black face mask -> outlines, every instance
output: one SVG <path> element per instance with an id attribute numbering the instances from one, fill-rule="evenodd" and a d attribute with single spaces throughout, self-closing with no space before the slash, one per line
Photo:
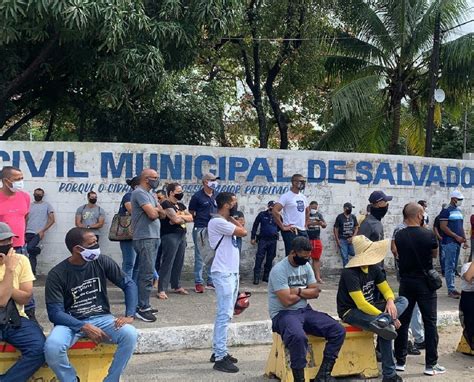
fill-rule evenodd
<path id="1" fill-rule="evenodd" d="M 371 207 L 370 212 L 370 214 L 374 216 L 377 220 L 381 221 L 386 214 L 387 214 L 388 210 L 388 205 L 384 207 Z"/>
<path id="2" fill-rule="evenodd" d="M 6 245 L 1 245 L 0 248 L 0 253 L 4 253 L 2 254 L 7 255 L 9 251 L 12 247 L 11 243 Z"/>
<path id="3" fill-rule="evenodd" d="M 351 214 L 352 212 L 352 208 L 346 208 L 345 210 L 346 214 Z"/>
<path id="4" fill-rule="evenodd" d="M 304 191 L 306 184 L 306 182 L 304 181 L 299 181 L 297 185 L 298 190 L 300 191 Z"/>
<path id="5" fill-rule="evenodd" d="M 236 204 L 229 210 L 230 216 L 235 216 L 238 210 L 238 205 Z"/>
<path id="6" fill-rule="evenodd" d="M 300 257 L 296 255 L 293 258 L 296 265 L 298 266 L 302 266 L 306 265 L 309 261 L 309 259 L 307 258 Z"/>
<path id="7" fill-rule="evenodd" d="M 94 204 L 96 204 L 97 200 L 98 199 L 89 199 L 89 203 Z"/>
<path id="8" fill-rule="evenodd" d="M 42 201 L 43 197 L 44 196 L 38 195 L 34 195 L 34 199 L 37 203 L 38 202 Z"/>
<path id="9" fill-rule="evenodd" d="M 175 194 L 174 196 L 178 201 L 183 199 L 184 195 L 184 193 L 177 193 L 179 194 Z"/>

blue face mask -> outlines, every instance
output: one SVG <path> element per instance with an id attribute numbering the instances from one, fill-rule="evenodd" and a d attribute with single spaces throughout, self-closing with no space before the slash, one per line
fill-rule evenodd
<path id="1" fill-rule="evenodd" d="M 81 257 L 87 262 L 93 261 L 98 259 L 101 253 L 100 249 L 99 244 L 95 244 L 95 245 L 88 248 L 80 247 L 84 250 L 81 251 Z"/>

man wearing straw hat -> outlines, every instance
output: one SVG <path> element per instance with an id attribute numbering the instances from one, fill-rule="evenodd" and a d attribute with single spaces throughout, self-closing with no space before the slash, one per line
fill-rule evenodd
<path id="1" fill-rule="evenodd" d="M 352 325 L 379 334 L 379 345 L 382 358 L 382 373 L 384 382 L 395 382 L 403 380 L 396 373 L 392 342 L 397 336 L 396 330 L 400 325 L 398 318 L 408 306 L 407 298 L 401 297 L 395 298 L 394 294 L 387 282 L 385 275 L 379 265 L 385 257 L 389 247 L 389 240 L 374 242 L 361 235 L 353 238 L 355 255 L 348 263 L 342 272 L 337 295 L 337 308 L 339 317 L 345 322 Z M 383 296 L 383 300 L 377 301 L 375 295 L 376 288 Z"/>

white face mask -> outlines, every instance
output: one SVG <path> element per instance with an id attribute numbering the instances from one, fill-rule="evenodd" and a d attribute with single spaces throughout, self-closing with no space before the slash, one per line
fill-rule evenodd
<path id="1" fill-rule="evenodd" d="M 20 181 L 13 181 L 10 190 L 13 192 L 15 192 L 19 190 L 23 190 L 24 188 L 24 181 L 22 180 L 18 180 Z"/>
<path id="2" fill-rule="evenodd" d="M 208 187 L 212 189 L 216 189 L 217 185 L 218 187 L 218 182 L 216 181 L 208 181 L 207 184 Z"/>
<path id="3" fill-rule="evenodd" d="M 80 247 L 84 250 L 81 251 L 81 255 L 83 259 L 87 262 L 93 261 L 98 259 L 101 253 L 100 249 L 99 244 L 97 244 L 89 248 Z"/>
<path id="4" fill-rule="evenodd" d="M 317 211 L 316 209 L 311 209 L 310 212 L 310 214 L 315 215 L 316 215 Z"/>
<path id="5" fill-rule="evenodd" d="M 463 200 L 464 199 L 458 199 L 456 202 L 456 207 L 458 207 L 462 206 Z"/>

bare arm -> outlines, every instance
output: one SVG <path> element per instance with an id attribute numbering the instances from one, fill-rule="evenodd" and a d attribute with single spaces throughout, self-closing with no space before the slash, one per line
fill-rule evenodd
<path id="1" fill-rule="evenodd" d="M 88 227 L 95 229 L 102 228 L 105 222 L 105 218 L 104 216 L 100 216 L 97 223 L 91 225 Z"/>
<path id="2" fill-rule="evenodd" d="M 464 243 L 466 240 L 464 236 L 464 231 L 462 235 L 463 236 L 460 236 L 454 233 L 448 226 L 448 221 L 443 220 L 443 221 L 440 222 L 440 227 L 443 232 L 449 236 L 453 238 L 459 243 Z"/>
<path id="3" fill-rule="evenodd" d="M 127 202 L 124 204 L 126 211 L 127 209 L 128 214 L 131 214 L 132 210 L 132 207 L 131 202 Z"/>
<path id="4" fill-rule="evenodd" d="M 336 225 L 333 229 L 334 234 L 336 242 L 338 246 L 340 245 L 339 240 L 338 233 L 339 235 L 339 230 L 337 226 Z"/>
<path id="5" fill-rule="evenodd" d="M 75 223 L 76 227 L 83 228 L 85 228 L 84 224 L 82 222 L 82 216 L 77 214 L 76 213 L 75 219 Z"/>
<path id="6" fill-rule="evenodd" d="M 159 218 L 165 218 L 166 214 L 161 206 L 159 204 L 156 208 L 151 204 L 145 204 L 141 206 L 141 207 L 150 220 L 155 220 Z"/>
<path id="7" fill-rule="evenodd" d="M 472 283 L 474 279 L 474 262 L 472 262 L 467 271 L 463 274 L 463 278 L 469 283 Z"/>
<path id="8" fill-rule="evenodd" d="M 442 240 L 442 237 L 437 227 L 435 226 L 433 226 L 433 231 L 438 240 Z"/>
<path id="9" fill-rule="evenodd" d="M 243 225 L 236 219 L 232 217 L 229 217 L 229 222 L 230 222 L 236 226 L 234 230 L 233 235 L 237 236 L 238 237 L 243 237 L 247 236 L 247 231 Z"/>
<path id="10" fill-rule="evenodd" d="M 7 254 L 2 254 L 0 255 L 3 259 L 3 263 L 5 267 L 5 272 L 3 280 L 0 283 L 0 307 L 5 307 L 12 296 L 14 290 L 13 285 L 14 273 L 15 269 L 18 264 L 19 260 L 18 256 L 14 255 L 14 249 L 11 247 Z"/>
<path id="11" fill-rule="evenodd" d="M 55 216 L 53 212 L 51 212 L 48 214 L 48 218 L 46 226 L 44 227 L 42 231 L 45 232 L 53 225 L 55 224 Z"/>
<path id="12" fill-rule="evenodd" d="M 391 240 L 391 251 L 395 258 L 398 259 L 398 253 L 397 248 L 395 242 L 395 240 Z"/>
<path id="13" fill-rule="evenodd" d="M 293 288 L 283 289 L 275 292 L 278 298 L 282 304 L 286 307 L 293 305 L 299 301 L 303 298 L 308 299 L 313 299 L 318 297 L 320 291 L 319 287 L 315 284 L 311 284 L 306 288 Z M 300 295 L 298 297 L 298 291 Z"/>
<path id="14" fill-rule="evenodd" d="M 20 305 L 24 305 L 28 303 L 30 300 L 33 293 L 33 282 L 31 281 L 29 282 L 25 282 L 20 284 L 20 288 L 18 289 L 13 289 L 12 296 L 13 300 Z"/>
<path id="15" fill-rule="evenodd" d="M 280 203 L 276 203 L 273 207 L 272 212 L 272 214 L 276 223 L 280 229 L 280 230 L 285 231 L 289 230 L 285 227 L 284 227 L 281 216 L 281 212 L 283 208 L 283 207 Z"/>

